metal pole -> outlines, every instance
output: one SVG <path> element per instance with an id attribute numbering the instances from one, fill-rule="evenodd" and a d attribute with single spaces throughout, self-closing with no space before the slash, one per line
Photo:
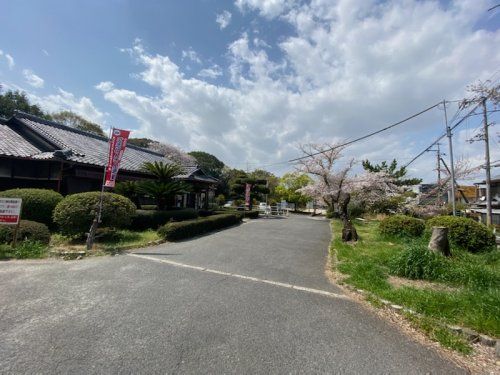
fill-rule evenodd
<path id="1" fill-rule="evenodd" d="M 440 161 L 441 157 L 440 150 L 440 143 L 437 143 L 437 179 L 438 189 L 437 204 L 440 205 L 441 205 L 441 174 L 440 170 L 441 166 Z"/>
<path id="2" fill-rule="evenodd" d="M 491 177 L 490 162 L 489 141 L 489 137 L 487 115 L 486 98 L 484 97 L 481 102 L 483 109 L 483 121 L 484 131 L 485 151 L 485 155 L 486 183 L 486 209 L 487 207 L 486 222 L 487 226 L 490 226 L 492 223 L 492 217 L 491 194 Z"/>
<path id="3" fill-rule="evenodd" d="M 105 186 L 106 166 L 107 168 L 108 161 L 106 161 L 104 168 L 102 182 L 101 191 L 98 205 L 98 209 L 94 218 L 87 237 L 86 246 L 87 251 L 92 249 L 98 225 L 101 221 L 102 209 L 103 201 L 103 197 Z M 111 140 L 111 136 L 113 129 L 111 127 L 108 142 L 108 147 Z M 108 155 L 109 158 L 109 152 Z"/>
<path id="4" fill-rule="evenodd" d="M 446 107 L 446 102 L 447 101 L 443 100 L 444 111 L 446 131 L 449 142 L 450 163 L 451 181 L 451 192 L 452 208 L 453 216 L 456 216 L 456 212 L 455 191 L 455 182 L 454 184 L 455 179 L 454 166 L 453 154 L 452 135 L 451 130 L 448 124 L 447 114 Z"/>

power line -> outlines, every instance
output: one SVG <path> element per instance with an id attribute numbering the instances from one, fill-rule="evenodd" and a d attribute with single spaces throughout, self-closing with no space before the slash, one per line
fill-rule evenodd
<path id="1" fill-rule="evenodd" d="M 386 127 L 353 140 L 330 148 L 309 154 L 306 156 L 300 157 L 287 161 L 291 163 L 301 160 L 320 154 L 323 154 L 332 150 L 350 145 L 356 142 L 363 140 L 372 136 L 380 133 L 397 126 L 414 118 L 426 112 L 427 112 L 441 104 L 441 101 L 423 110 L 400 121 L 390 125 Z"/>
<path id="2" fill-rule="evenodd" d="M 405 168 L 412 164 L 412 163 L 425 153 L 430 148 L 436 144 L 448 134 L 446 132 L 439 137 L 425 149 L 416 156 L 409 162 L 405 165 Z M 471 116 L 474 111 L 482 104 L 478 103 L 471 111 L 460 120 L 451 127 L 450 126 L 450 131 L 455 129 L 458 126 L 466 119 Z"/>

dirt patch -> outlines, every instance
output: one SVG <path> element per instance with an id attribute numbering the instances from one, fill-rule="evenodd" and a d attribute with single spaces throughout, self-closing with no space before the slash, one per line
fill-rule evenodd
<path id="1" fill-rule="evenodd" d="M 411 287 L 419 289 L 427 289 L 448 292 L 454 292 L 459 290 L 459 288 L 455 288 L 450 286 L 423 280 L 412 280 L 393 276 L 389 276 L 388 281 L 392 286 L 396 288 L 405 287 Z"/>

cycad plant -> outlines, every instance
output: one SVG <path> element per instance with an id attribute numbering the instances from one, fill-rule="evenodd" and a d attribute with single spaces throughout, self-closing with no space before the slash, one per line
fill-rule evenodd
<path id="1" fill-rule="evenodd" d="M 138 209 L 140 209 L 141 208 L 139 196 L 140 195 L 138 189 L 138 183 L 135 181 L 123 181 L 125 182 L 120 182 L 116 184 L 114 191 L 116 193 L 124 196 L 128 198 L 133 202 L 135 203 Z"/>
<path id="2" fill-rule="evenodd" d="M 147 172 L 153 175 L 156 179 L 152 180 L 144 181 L 138 183 L 138 191 L 156 200 L 158 210 L 164 210 L 166 207 L 169 201 L 175 194 L 182 193 L 189 191 L 189 185 L 181 181 L 175 179 L 175 177 L 183 173 L 183 167 L 177 164 L 170 164 L 154 161 L 156 162 L 148 162 L 143 165 L 143 171 Z"/>

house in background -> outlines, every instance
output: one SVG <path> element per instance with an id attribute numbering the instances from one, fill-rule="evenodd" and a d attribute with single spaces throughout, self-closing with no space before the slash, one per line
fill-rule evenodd
<path id="1" fill-rule="evenodd" d="M 486 181 L 475 183 L 476 189 L 477 187 L 475 200 L 472 207 L 470 211 L 478 215 L 481 222 L 486 223 L 486 208 L 487 204 L 486 197 Z M 492 224 L 496 225 L 500 225 L 500 176 L 495 176 L 491 178 L 490 191 L 491 195 L 492 217 Z"/>
<path id="2" fill-rule="evenodd" d="M 0 119 L 0 191 L 8 189 L 25 187 L 51 189 L 64 194 L 101 190 L 103 170 L 107 162 L 108 150 L 108 139 L 95 134 L 76 129 L 18 111 L 11 119 Z M 175 205 L 179 207 L 206 208 L 213 197 L 218 180 L 208 175 L 196 166 L 184 166 L 184 173 L 176 177 L 192 186 L 192 192 L 176 197 Z M 153 151 L 132 145 L 127 145 L 120 166 L 117 181 L 133 181 L 153 178 L 150 174 L 141 169 L 145 162 L 156 162 L 172 163 L 167 158 Z"/>

